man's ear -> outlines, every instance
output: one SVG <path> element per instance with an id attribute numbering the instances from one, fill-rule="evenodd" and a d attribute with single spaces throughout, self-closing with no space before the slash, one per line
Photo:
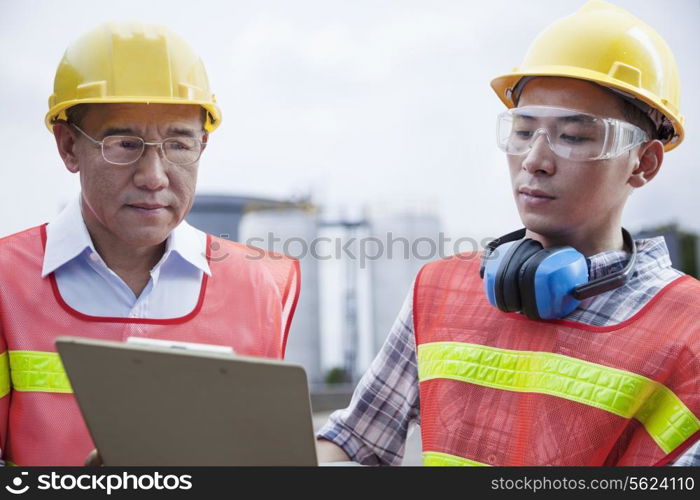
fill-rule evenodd
<path id="1" fill-rule="evenodd" d="M 662 143 L 658 140 L 654 140 L 641 147 L 637 161 L 637 163 L 628 180 L 628 184 L 635 188 L 640 188 L 654 178 L 657 174 L 663 162 L 664 152 Z"/>
<path id="2" fill-rule="evenodd" d="M 76 132 L 72 128 L 66 121 L 60 120 L 53 125 L 53 132 L 59 153 L 66 167 L 71 172 L 76 174 L 79 170 L 79 166 L 77 156 L 75 153 Z"/>

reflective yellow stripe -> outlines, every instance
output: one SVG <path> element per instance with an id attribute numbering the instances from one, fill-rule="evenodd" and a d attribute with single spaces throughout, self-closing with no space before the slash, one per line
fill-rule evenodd
<path id="1" fill-rule="evenodd" d="M 672 391 L 661 384 L 657 384 L 657 390 L 645 403 L 635 416 L 644 426 L 654 440 L 666 453 L 670 453 L 692 435 L 700 429 L 700 423 L 698 419 Z"/>
<path id="2" fill-rule="evenodd" d="M 18 465 L 8 460 L 6 460 L 5 463 L 6 466 L 12 466 L 16 467 Z"/>
<path id="3" fill-rule="evenodd" d="M 448 454 L 439 452 L 429 452 L 429 451 L 422 454 L 424 466 L 490 466 L 487 464 Z"/>
<path id="4" fill-rule="evenodd" d="M 10 379 L 8 361 L 7 352 L 3 352 L 0 356 L 0 399 L 6 395 L 10 392 Z"/>
<path id="5" fill-rule="evenodd" d="M 58 354 L 52 352 L 30 351 L 9 351 L 10 374 L 13 388 L 18 391 L 31 392 L 71 393 L 73 392 Z"/>
<path id="6" fill-rule="evenodd" d="M 437 342 L 418 346 L 418 368 L 420 382 L 437 378 L 446 378 L 504 390 L 548 394 L 602 409 L 625 418 L 637 418 L 664 452 L 669 453 L 700 429 L 700 421 L 680 400 L 674 393 L 661 384 L 638 374 L 597 364 L 558 354 L 542 352 L 516 351 L 465 343 Z"/>

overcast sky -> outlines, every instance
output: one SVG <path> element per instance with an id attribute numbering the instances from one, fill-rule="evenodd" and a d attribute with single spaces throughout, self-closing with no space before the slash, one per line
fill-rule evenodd
<path id="1" fill-rule="evenodd" d="M 519 64 L 532 38 L 549 23 L 576 10 L 584 2 L 568 0 L 490 1 L 219 1 L 32 1 L 0 0 L 0 106 L 3 118 L 0 139 L 4 165 L 0 168 L 0 236 L 49 220 L 79 189 L 77 178 L 64 169 L 43 120 L 55 70 L 66 46 L 78 35 L 104 21 L 134 19 L 165 24 L 187 39 L 203 59 L 224 117 L 222 126 L 213 135 L 200 167 L 199 192 L 285 197 L 313 194 L 314 200 L 333 210 L 353 210 L 365 204 L 420 202 L 437 208 L 448 234 L 474 237 L 495 236 L 519 225 L 510 191 L 505 159 L 495 145 L 495 116 L 503 107 L 490 89 L 489 80 Z M 675 52 L 682 80 L 682 111 L 687 119 L 687 140 L 667 157 L 659 177 L 631 197 L 623 222 L 631 229 L 674 221 L 699 233 L 700 133 L 697 123 L 700 116 L 700 0 L 620 0 L 616 2 L 655 27 Z"/>

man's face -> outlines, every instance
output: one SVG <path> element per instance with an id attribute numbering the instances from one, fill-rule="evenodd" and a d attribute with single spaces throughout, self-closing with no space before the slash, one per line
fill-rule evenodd
<path id="1" fill-rule="evenodd" d="M 175 165 L 162 156 L 160 147 L 147 146 L 140 160 L 128 165 L 109 164 L 103 157 L 99 147 L 75 131 L 75 141 L 73 149 L 75 165 L 71 169 L 80 173 L 83 216 L 90 231 L 135 247 L 153 246 L 162 243 L 188 213 L 193 203 L 199 162 L 185 166 Z M 200 107 L 193 105 L 141 104 L 118 104 L 90 105 L 79 126 L 90 136 L 100 141 L 107 135 L 124 135 L 141 137 L 147 142 L 159 142 L 170 137 L 191 136 L 205 141 Z"/>
<path id="2" fill-rule="evenodd" d="M 560 237 L 575 234 L 594 236 L 609 227 L 611 221 L 618 222 L 625 202 L 632 188 L 628 181 L 637 161 L 637 148 L 610 160 L 576 161 L 559 158 L 549 147 L 545 135 L 539 135 L 528 154 L 507 156 L 515 201 L 522 221 L 529 230 L 547 237 Z M 547 77 L 534 79 L 526 84 L 517 107 L 540 105 L 572 109 L 597 116 L 624 119 L 618 99 L 596 85 L 575 79 Z"/>

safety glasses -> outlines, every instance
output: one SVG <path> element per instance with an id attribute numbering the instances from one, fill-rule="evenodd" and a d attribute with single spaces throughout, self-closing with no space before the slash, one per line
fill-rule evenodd
<path id="1" fill-rule="evenodd" d="M 604 160 L 617 157 L 648 140 L 646 133 L 635 125 L 618 119 L 601 117 L 570 109 L 545 106 L 527 106 L 511 109 L 498 115 L 497 135 L 498 147 L 508 155 L 522 155 L 529 152 L 540 135 L 544 136 L 550 149 L 558 156 L 564 159 L 579 161 Z"/>

